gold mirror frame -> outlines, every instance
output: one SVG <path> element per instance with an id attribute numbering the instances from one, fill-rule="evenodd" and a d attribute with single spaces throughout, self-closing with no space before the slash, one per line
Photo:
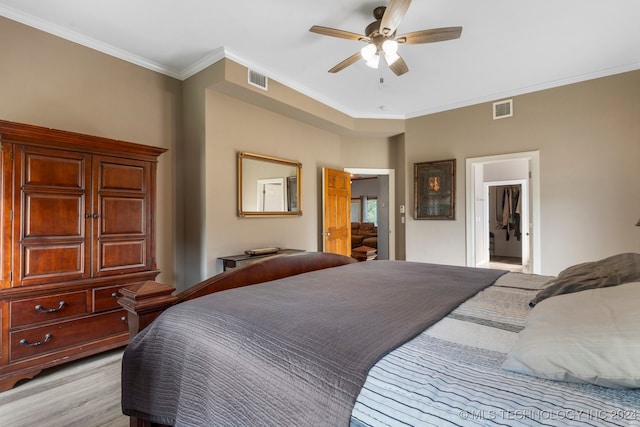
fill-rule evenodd
<path id="1" fill-rule="evenodd" d="M 298 216 L 302 215 L 301 202 L 301 170 L 302 166 L 300 162 L 247 152 L 238 152 L 238 179 L 237 183 L 238 193 L 238 215 L 242 217 L 267 217 Z"/>

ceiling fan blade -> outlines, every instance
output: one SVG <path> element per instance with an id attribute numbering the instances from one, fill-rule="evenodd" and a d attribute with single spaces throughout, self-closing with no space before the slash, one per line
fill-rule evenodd
<path id="1" fill-rule="evenodd" d="M 351 65 L 355 63 L 362 58 L 361 54 L 362 53 L 358 52 L 344 60 L 329 70 L 330 73 L 336 73 Z"/>
<path id="2" fill-rule="evenodd" d="M 411 3 L 411 0 L 391 0 L 382 18 L 379 31 L 382 36 L 391 36 L 396 30 L 406 13 Z"/>
<path id="3" fill-rule="evenodd" d="M 441 28 L 418 31 L 405 34 L 399 36 L 395 39 L 398 43 L 411 44 L 416 44 L 429 43 L 450 40 L 459 38 L 462 31 L 462 27 L 444 27 L 446 28 Z"/>
<path id="4" fill-rule="evenodd" d="M 406 63 L 402 58 L 403 57 L 400 57 L 391 64 L 389 64 L 389 68 L 398 76 L 399 76 L 409 71 L 409 69 Z"/>
<path id="5" fill-rule="evenodd" d="M 351 40 L 369 42 L 370 38 L 363 35 L 358 34 L 342 30 L 326 27 L 314 25 L 308 31 L 323 35 Z"/>

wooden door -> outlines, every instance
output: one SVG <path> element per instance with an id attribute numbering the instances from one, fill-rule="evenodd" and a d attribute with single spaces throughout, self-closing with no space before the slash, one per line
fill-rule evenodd
<path id="1" fill-rule="evenodd" d="M 15 182 L 14 197 L 14 222 L 13 227 L 14 241 L 13 274 L 12 286 L 22 286 L 86 278 L 90 277 L 90 232 L 87 228 L 87 215 L 89 211 L 90 155 L 71 151 L 57 150 L 26 146 L 15 147 L 14 178 Z"/>
<path id="2" fill-rule="evenodd" d="M 350 174 L 347 172 L 323 168 L 323 251 L 351 256 L 351 238 L 350 207 L 351 195 Z"/>
<path id="3" fill-rule="evenodd" d="M 94 195 L 93 200 L 93 250 L 94 258 L 93 273 L 95 277 L 147 270 L 152 266 L 151 227 L 149 220 L 151 216 L 151 202 L 149 198 L 151 182 L 151 170 L 149 162 L 94 155 L 93 164 Z"/>

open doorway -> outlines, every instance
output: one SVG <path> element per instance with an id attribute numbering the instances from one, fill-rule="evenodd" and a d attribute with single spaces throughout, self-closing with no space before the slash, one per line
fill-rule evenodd
<path id="1" fill-rule="evenodd" d="M 489 187 L 494 186 L 521 185 L 522 216 L 520 225 L 522 242 L 522 272 L 540 274 L 541 270 L 540 259 L 540 200 L 539 151 L 517 153 L 466 159 L 466 232 L 467 266 L 478 267 L 489 266 L 491 245 L 495 243 L 501 231 L 506 241 L 506 230 L 496 230 L 490 225 L 489 208 Z M 490 233 L 494 235 L 493 242 Z"/>
<path id="2" fill-rule="evenodd" d="M 484 182 L 484 197 L 487 201 L 485 216 L 489 241 L 488 254 L 482 254 L 477 258 L 489 260 L 486 265 L 490 268 L 504 269 L 515 272 L 524 272 L 528 270 L 529 260 L 529 232 L 526 226 L 529 222 L 528 215 L 528 180 L 511 180 L 513 181 Z"/>
<path id="3" fill-rule="evenodd" d="M 351 224 L 375 223 L 377 259 L 395 259 L 395 232 L 394 228 L 395 220 L 395 171 L 391 169 L 379 169 L 345 168 L 344 170 L 352 175 L 356 180 L 355 189 L 352 181 L 351 202 Z M 363 232 L 363 236 L 369 233 Z M 370 238 L 367 242 L 373 242 Z"/>

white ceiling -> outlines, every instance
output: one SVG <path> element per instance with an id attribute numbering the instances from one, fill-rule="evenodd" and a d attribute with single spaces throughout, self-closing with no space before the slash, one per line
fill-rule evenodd
<path id="1" fill-rule="evenodd" d="M 388 4 L 386 0 L 237 0 L 229 1 L 185 0 L 0 0 L 0 15 L 26 24 L 179 79 L 185 79 L 225 56 L 354 117 L 361 118 L 408 118 L 627 71 L 640 69 L 640 0 L 414 0 L 398 29 L 398 34 L 438 27 L 463 26 L 461 39 L 422 45 L 400 45 L 400 52 L 411 70 L 399 78 L 385 67 L 379 71 L 369 68 L 361 61 L 336 74 L 326 71 L 364 46 L 359 42 L 322 36 L 307 31 L 314 24 L 360 33 L 373 19 L 372 12 L 375 7 Z"/>

